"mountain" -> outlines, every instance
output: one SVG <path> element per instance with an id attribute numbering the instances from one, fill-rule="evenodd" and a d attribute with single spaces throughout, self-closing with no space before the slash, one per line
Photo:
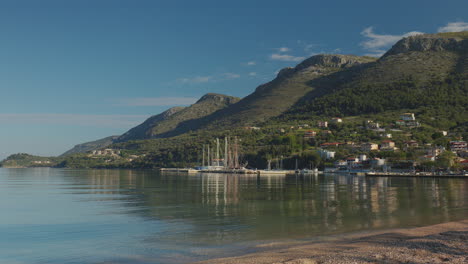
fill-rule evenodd
<path id="1" fill-rule="evenodd" d="M 118 137 L 116 141 L 120 141 L 121 142 L 130 140 L 150 138 L 153 134 L 153 131 L 156 131 L 161 128 L 161 123 L 168 120 L 170 117 L 184 109 L 184 107 L 173 107 L 159 114 L 152 116 L 146 120 L 141 124 L 129 130 L 129 131 Z"/>
<path id="2" fill-rule="evenodd" d="M 119 136 L 112 136 L 94 141 L 84 143 L 76 145 L 71 149 L 62 154 L 61 156 L 65 156 L 80 153 L 84 153 L 93 150 L 104 148 L 112 144 Z"/>
<path id="3" fill-rule="evenodd" d="M 212 114 L 199 119 L 194 119 L 182 122 L 171 131 L 168 131 L 164 136 L 173 136 L 185 133 L 192 130 L 215 128 L 228 128 L 234 126 L 236 127 L 257 124 L 279 115 L 288 110 L 309 92 L 313 91 L 317 87 L 310 85 L 310 81 L 332 75 L 345 69 L 350 68 L 359 68 L 376 60 L 375 58 L 354 56 L 350 55 L 316 55 L 304 61 L 295 67 L 282 69 L 274 80 L 265 84 L 261 85 L 251 94 L 238 102 Z"/>
<path id="4" fill-rule="evenodd" d="M 132 167 L 191 166 L 200 162 L 200 146 L 210 143 L 210 138 L 236 135 L 242 138 L 247 161 L 254 166 L 264 167 L 266 160 L 274 156 L 288 157 L 305 149 L 309 150 L 328 140 L 348 141 L 353 130 L 353 139 L 365 142 L 379 139 L 379 135 L 359 128 L 365 120 L 377 120 L 390 129 L 395 127 L 395 121 L 403 112 L 414 112 L 423 126 L 414 129 L 402 128 L 406 132 L 393 138 L 401 144 L 406 140 L 416 140 L 420 142 L 448 146 L 448 141 L 468 136 L 468 32 L 428 34 L 403 38 L 380 58 L 363 57 L 350 55 L 318 55 L 310 57 L 293 68 L 285 68 L 278 73 L 275 79 L 258 87 L 253 93 L 242 99 L 216 94 L 207 94 L 192 106 L 172 109 L 153 117 L 114 140 L 114 147 L 122 150 L 125 155 L 137 155 L 138 159 L 128 164 Z M 347 117 L 345 125 L 333 127 L 331 136 L 322 136 L 312 145 L 305 141 L 301 132 L 286 128 L 299 123 L 313 124 L 315 120 L 325 120 L 336 116 Z M 253 131 L 240 129 L 244 126 L 265 126 L 272 128 Z M 441 130 L 452 132 L 450 138 L 438 138 Z M 75 165 L 84 160 L 77 157 Z"/>
<path id="5" fill-rule="evenodd" d="M 117 142 L 123 142 L 131 140 L 136 140 L 165 137 L 171 131 L 177 128 L 182 123 L 191 120 L 195 122 L 201 118 L 210 115 L 235 103 L 239 101 L 239 98 L 220 94 L 208 93 L 200 98 L 196 103 L 188 107 L 178 107 L 172 108 L 160 114 L 151 117 L 141 124 L 133 128 L 115 140 Z"/>
<path id="6" fill-rule="evenodd" d="M 287 119 L 298 117 L 306 118 L 313 115 L 340 116 L 347 116 L 367 114 L 374 114 L 388 111 L 404 109 L 423 110 L 444 118 L 448 118 L 452 115 L 456 115 L 459 123 L 463 121 L 466 116 L 468 97 L 468 31 L 458 33 L 449 33 L 418 35 L 405 38 L 396 43 L 392 48 L 379 59 L 359 68 L 351 67 L 335 74 L 332 79 L 312 80 L 308 84 L 320 87 L 305 96 L 283 117 Z M 339 82 L 340 77 L 345 81 Z"/>

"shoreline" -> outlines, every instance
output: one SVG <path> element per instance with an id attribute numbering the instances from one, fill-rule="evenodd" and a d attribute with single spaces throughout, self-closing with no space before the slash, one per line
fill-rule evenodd
<path id="1" fill-rule="evenodd" d="M 354 233 L 319 241 L 274 243 L 262 244 L 255 247 L 258 252 L 232 257 L 213 259 L 197 262 L 199 264 L 212 264 L 216 263 L 235 264 L 241 263 L 246 264 L 262 264 L 266 263 L 283 264 L 309 264 L 342 263 L 468 263 L 468 219 L 421 227 L 387 229 L 379 231 L 373 231 L 366 233 Z"/>

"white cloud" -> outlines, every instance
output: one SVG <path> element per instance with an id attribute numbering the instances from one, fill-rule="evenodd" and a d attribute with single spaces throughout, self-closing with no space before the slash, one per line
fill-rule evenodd
<path id="1" fill-rule="evenodd" d="M 464 22 L 451 22 L 453 23 L 448 23 L 447 25 L 438 28 L 438 32 L 453 32 L 468 31 L 468 23 Z"/>
<path id="2" fill-rule="evenodd" d="M 285 47 L 281 47 L 276 49 L 278 50 L 278 51 L 282 53 L 287 52 L 291 51 L 290 50 L 289 48 Z"/>
<path id="3" fill-rule="evenodd" d="M 421 34 L 425 34 L 424 33 L 415 31 L 410 32 L 400 35 L 382 35 L 374 33 L 373 28 L 374 27 L 369 27 L 365 29 L 360 34 L 369 39 L 361 43 L 362 46 L 367 49 L 375 49 L 387 47 L 392 45 L 401 39 L 405 37 L 417 35 Z"/>
<path id="4" fill-rule="evenodd" d="M 254 61 L 250 61 L 246 63 L 246 65 L 251 66 L 257 65 L 256 64 L 256 62 Z"/>
<path id="5" fill-rule="evenodd" d="M 394 44 L 401 39 L 405 37 L 423 34 L 425 34 L 421 32 L 415 31 L 408 32 L 400 35 L 392 35 L 378 34 L 374 33 L 373 27 L 369 27 L 364 29 L 361 33 L 361 35 L 368 39 L 362 42 L 361 41 L 361 46 L 370 52 L 366 56 L 372 56 L 379 57 L 385 53 L 385 49 L 389 48 L 390 46 Z"/>
<path id="6" fill-rule="evenodd" d="M 163 106 L 184 105 L 188 105 L 192 104 L 197 101 L 197 98 L 191 97 L 142 97 L 138 98 L 131 98 L 119 99 L 115 100 L 118 101 L 117 105 L 122 106 Z"/>
<path id="7" fill-rule="evenodd" d="M 3 124 L 31 124 L 52 125 L 56 124 L 65 125 L 83 126 L 106 127 L 128 128 L 128 127 L 136 125 L 142 122 L 148 116 L 142 115 L 97 115 L 75 114 L 66 114 L 44 113 L 25 114 L 23 113 L 15 113 L 1 114 L 0 112 L 0 122 Z"/>
<path id="8" fill-rule="evenodd" d="M 284 54 L 275 54 L 277 53 L 273 54 L 269 57 L 273 60 L 286 61 L 294 62 L 301 61 L 305 59 L 305 57 L 298 57 L 290 55 Z"/>
<path id="9" fill-rule="evenodd" d="M 214 78 L 211 76 L 197 76 L 193 77 L 187 78 L 182 78 L 178 79 L 179 82 L 184 83 L 194 84 L 195 83 L 205 83 L 210 81 Z"/>
<path id="10" fill-rule="evenodd" d="M 247 75 L 251 76 L 255 76 L 258 74 L 255 72 L 251 72 Z"/>
<path id="11" fill-rule="evenodd" d="M 242 77 L 238 74 L 234 73 L 225 73 L 221 76 L 225 77 L 223 78 L 229 80 L 233 79 L 236 79 Z"/>

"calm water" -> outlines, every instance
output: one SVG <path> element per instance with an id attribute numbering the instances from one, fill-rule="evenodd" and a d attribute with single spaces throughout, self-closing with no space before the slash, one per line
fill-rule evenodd
<path id="1" fill-rule="evenodd" d="M 182 263 L 210 258 L 250 252 L 254 245 L 274 240 L 311 239 L 328 235 L 393 227 L 419 226 L 468 218 L 468 179 L 452 179 L 370 178 L 337 175 L 270 177 L 207 174 L 203 175 L 163 175 L 153 171 L 105 170 L 17 169 L 0 169 L 0 263 Z"/>

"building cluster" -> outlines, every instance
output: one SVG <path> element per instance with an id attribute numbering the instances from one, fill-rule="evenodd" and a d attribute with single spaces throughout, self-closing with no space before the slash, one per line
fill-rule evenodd
<path id="1" fill-rule="evenodd" d="M 405 113 L 401 115 L 400 116 L 400 120 L 396 121 L 395 123 L 400 126 L 411 128 L 419 127 L 421 125 L 417 120 L 416 122 L 415 114 L 413 113 Z"/>
<path id="2" fill-rule="evenodd" d="M 47 160 L 42 161 L 38 160 L 40 161 L 34 161 L 31 163 L 36 164 L 51 164 L 51 161 Z"/>
<path id="3" fill-rule="evenodd" d="M 92 156 L 119 156 L 121 154 L 120 150 L 110 149 L 104 149 L 100 150 L 92 150 L 91 153 Z"/>
<path id="4" fill-rule="evenodd" d="M 335 161 L 333 166 L 339 170 L 350 169 L 375 169 L 380 168 L 386 165 L 386 159 L 374 158 L 369 159 L 366 154 L 362 154 L 358 156 L 351 156 L 345 159 Z"/>

